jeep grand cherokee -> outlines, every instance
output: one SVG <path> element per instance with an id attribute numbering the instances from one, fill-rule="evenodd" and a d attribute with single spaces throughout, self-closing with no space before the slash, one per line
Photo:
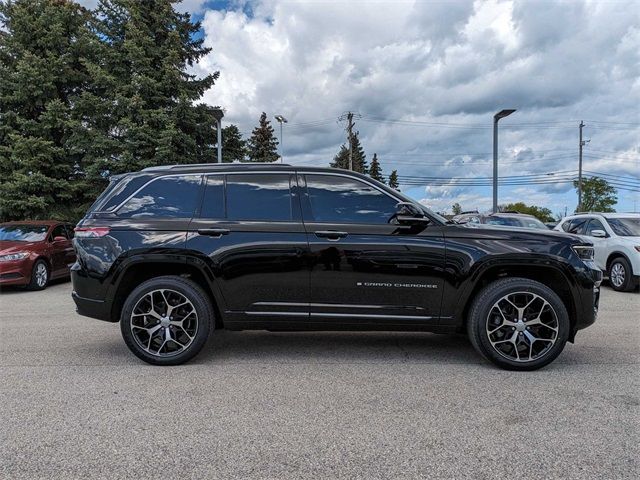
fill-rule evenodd
<path id="1" fill-rule="evenodd" d="M 577 237 L 557 232 L 520 229 L 506 230 L 484 225 L 473 229 L 451 223 L 391 188 L 357 173 L 335 169 L 294 167 L 280 164 L 209 164 L 157 167 L 116 177 L 77 226 L 74 242 L 78 258 L 72 269 L 73 295 L 79 314 L 120 324 L 124 340 L 133 353 L 146 362 L 161 365 L 178 365 L 197 355 L 214 329 L 321 330 L 401 330 L 446 333 L 466 331 L 475 349 L 494 364 L 506 369 L 529 370 L 540 368 L 555 359 L 580 330 L 595 322 L 602 274 L 593 262 L 593 246 Z"/>

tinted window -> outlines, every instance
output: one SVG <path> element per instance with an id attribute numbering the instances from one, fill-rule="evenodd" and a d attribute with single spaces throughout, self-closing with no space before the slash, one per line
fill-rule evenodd
<path id="1" fill-rule="evenodd" d="M 156 179 L 143 188 L 125 203 L 118 211 L 119 216 L 136 218 L 141 217 L 176 218 L 191 218 L 195 209 L 201 179 L 200 175 L 186 175 L 182 176 L 169 176 Z"/>
<path id="2" fill-rule="evenodd" d="M 386 194 L 367 184 L 356 180 L 338 176 L 322 175 L 307 175 L 306 180 L 313 218 L 318 222 L 339 223 L 382 224 L 390 221 L 395 214 L 397 201 Z"/>
<path id="3" fill-rule="evenodd" d="M 290 190 L 290 174 L 240 174 L 227 176 L 227 219 L 234 220 L 277 221 L 290 221 L 292 217 L 292 200 Z"/>
<path id="4" fill-rule="evenodd" d="M 615 233 L 620 236 L 640 236 L 640 218 L 628 217 L 630 218 L 612 218 L 608 219 L 608 223 Z"/>
<path id="5" fill-rule="evenodd" d="M 572 220 L 567 230 L 565 230 L 569 233 L 582 235 L 584 232 L 586 224 L 589 219 L 587 218 L 578 218 Z"/>
<path id="6" fill-rule="evenodd" d="M 201 217 L 208 218 L 221 219 L 225 218 L 224 191 L 224 176 L 220 175 L 218 176 L 209 176 L 205 177 L 205 189 L 201 212 Z"/>
<path id="7" fill-rule="evenodd" d="M 605 229 L 600 221 L 596 219 L 592 219 L 589 223 L 586 230 L 585 235 L 592 236 L 593 236 L 592 231 L 595 230 L 600 230 L 605 231 Z"/>
<path id="8" fill-rule="evenodd" d="M 154 178 L 152 174 L 146 174 L 134 176 L 125 176 L 116 180 L 112 180 L 107 188 L 99 197 L 89 209 L 91 211 L 109 211 L 114 209 L 118 206 L 138 189 Z"/>
<path id="9" fill-rule="evenodd" d="M 74 227 L 71 225 L 67 225 L 66 224 L 67 236 L 69 239 L 73 239 L 75 235 L 74 231 Z"/>
<path id="10" fill-rule="evenodd" d="M 63 237 L 67 239 L 69 238 L 65 228 L 64 225 L 57 225 L 53 230 L 50 237 L 52 240 L 56 237 Z"/>

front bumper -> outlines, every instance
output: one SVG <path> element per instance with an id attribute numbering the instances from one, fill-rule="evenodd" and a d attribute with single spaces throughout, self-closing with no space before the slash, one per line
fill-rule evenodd
<path id="1" fill-rule="evenodd" d="M 572 340 L 576 332 L 589 326 L 595 323 L 598 314 L 600 295 L 600 288 L 603 278 L 603 272 L 592 262 L 585 262 L 585 269 L 578 274 L 578 293 L 576 309 L 576 319 L 573 331 L 570 340 Z"/>
<path id="2" fill-rule="evenodd" d="M 25 259 L 17 260 L 6 262 L 0 262 L 0 285 L 5 286 L 9 286 L 13 285 L 17 286 L 26 285 L 31 281 L 31 273 L 32 263 L 29 258 Z"/>

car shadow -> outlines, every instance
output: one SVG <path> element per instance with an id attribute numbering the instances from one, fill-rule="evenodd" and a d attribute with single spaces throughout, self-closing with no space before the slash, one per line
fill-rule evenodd
<path id="1" fill-rule="evenodd" d="M 300 332 L 236 331 L 215 330 L 208 343 L 191 363 L 223 363 L 227 362 L 240 363 L 261 363 L 267 361 L 277 364 L 300 363 L 467 363 L 483 363 L 464 335 L 442 335 L 418 332 Z"/>
<path id="2" fill-rule="evenodd" d="M 44 290 L 29 290 L 23 286 L 0 286 L 0 295 L 3 295 L 34 293 L 42 292 Z M 51 280 L 47 286 L 47 288 L 61 284 L 70 282 L 70 277 L 58 278 L 60 279 Z"/>

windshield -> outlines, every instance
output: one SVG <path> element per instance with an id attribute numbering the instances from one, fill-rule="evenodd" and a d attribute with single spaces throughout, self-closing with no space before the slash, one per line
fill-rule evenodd
<path id="1" fill-rule="evenodd" d="M 612 218 L 606 219 L 614 232 L 615 233 L 620 236 L 640 236 L 640 218 L 628 217 L 630 218 Z"/>
<path id="2" fill-rule="evenodd" d="M 543 229 L 548 230 L 548 228 L 539 220 L 533 217 L 490 217 L 486 219 L 486 223 L 492 225 L 496 225 L 518 227 L 539 229 Z"/>
<path id="3" fill-rule="evenodd" d="M 43 241 L 45 238 L 49 227 L 45 225 L 6 225 L 4 226 L 0 226 L 0 240 L 13 241 L 21 241 L 28 242 Z"/>

